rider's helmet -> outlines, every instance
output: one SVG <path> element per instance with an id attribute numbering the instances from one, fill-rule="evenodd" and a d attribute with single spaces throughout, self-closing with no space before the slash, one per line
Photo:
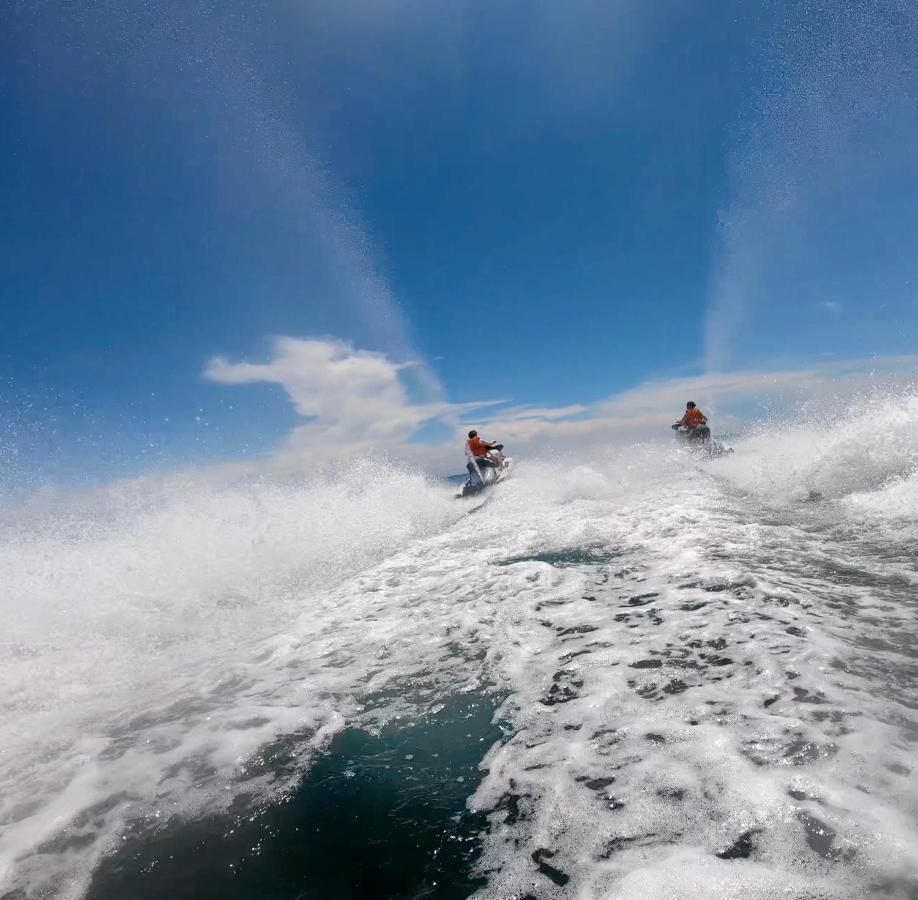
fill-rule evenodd
<path id="1" fill-rule="evenodd" d="M 688 409 L 692 409 L 696 408 L 696 404 L 692 401 L 688 401 L 686 405 L 687 410 Z"/>
<path id="2" fill-rule="evenodd" d="M 477 434 L 478 434 L 476 430 L 470 430 L 468 434 L 468 438 L 471 439 L 477 436 Z"/>

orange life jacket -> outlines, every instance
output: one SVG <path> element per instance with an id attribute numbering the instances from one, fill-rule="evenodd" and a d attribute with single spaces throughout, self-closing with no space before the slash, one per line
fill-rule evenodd
<path id="1" fill-rule="evenodd" d="M 477 436 L 468 440 L 469 448 L 476 458 L 485 456 L 487 453 L 489 448 L 485 446 L 480 437 Z"/>
<path id="2" fill-rule="evenodd" d="M 700 408 L 696 407 L 692 409 L 687 409 L 683 421 L 687 427 L 695 427 L 702 424 L 705 418 Z"/>

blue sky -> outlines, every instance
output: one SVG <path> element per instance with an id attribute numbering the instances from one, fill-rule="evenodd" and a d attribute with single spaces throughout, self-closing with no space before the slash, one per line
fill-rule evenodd
<path id="1" fill-rule="evenodd" d="M 487 416 L 454 404 L 499 399 L 546 409 L 595 405 L 642 384 L 728 371 L 787 371 L 912 353 L 918 321 L 916 49 L 918 13 L 893 3 L 657 2 L 486 3 L 442 2 L 190 2 L 124 6 L 14 2 L 0 36 L 0 184 L 6 213 L 0 221 L 0 443 L 7 479 L 66 480 L 271 453 L 299 432 L 301 452 L 343 433 L 364 447 L 354 428 L 301 429 L 323 419 L 304 398 L 319 385 L 289 366 L 310 356 L 275 340 L 327 338 L 327 361 L 352 352 L 391 389 L 390 377 L 360 353 L 384 354 L 403 385 L 404 437 L 445 440 L 461 425 Z M 264 364 L 279 363 L 247 380 L 226 366 Z M 222 382 L 206 375 L 221 358 Z"/>

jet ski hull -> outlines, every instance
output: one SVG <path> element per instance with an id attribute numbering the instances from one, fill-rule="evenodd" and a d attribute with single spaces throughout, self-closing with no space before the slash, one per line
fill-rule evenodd
<path id="1" fill-rule="evenodd" d="M 677 439 L 684 447 L 709 458 L 714 458 L 732 453 L 732 448 L 728 448 L 719 442 L 713 439 L 709 427 L 705 425 L 700 425 L 690 429 L 682 428 L 677 430 Z"/>
<path id="2" fill-rule="evenodd" d="M 497 469 L 493 468 L 486 468 L 482 470 L 482 481 L 475 482 L 470 478 L 463 486 L 462 490 L 458 497 L 463 498 L 478 496 L 497 484 L 509 477 L 513 462 L 511 458 L 505 458 L 501 467 Z"/>

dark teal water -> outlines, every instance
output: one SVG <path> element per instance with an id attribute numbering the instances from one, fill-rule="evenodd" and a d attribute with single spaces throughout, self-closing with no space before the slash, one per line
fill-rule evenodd
<path id="1" fill-rule="evenodd" d="M 244 808 L 191 821 L 173 822 L 157 830 L 131 836 L 122 851 L 104 861 L 97 871 L 87 896 L 93 900 L 192 898 L 202 900 L 333 900 L 349 898 L 467 898 L 480 884 L 471 871 L 480 849 L 478 837 L 487 826 L 485 816 L 469 814 L 464 803 L 482 778 L 478 766 L 485 752 L 503 733 L 492 721 L 497 698 L 471 694 L 450 698 L 439 711 L 414 722 L 388 726 L 377 736 L 351 727 L 338 735 L 295 790 L 284 801 L 261 808 Z"/>
<path id="2" fill-rule="evenodd" d="M 601 565 L 613 562 L 622 554 L 615 549 L 605 548 L 593 545 L 556 551 L 548 551 L 520 556 L 509 557 L 494 564 L 501 566 L 507 566 L 522 562 L 543 562 L 558 568 Z"/>

